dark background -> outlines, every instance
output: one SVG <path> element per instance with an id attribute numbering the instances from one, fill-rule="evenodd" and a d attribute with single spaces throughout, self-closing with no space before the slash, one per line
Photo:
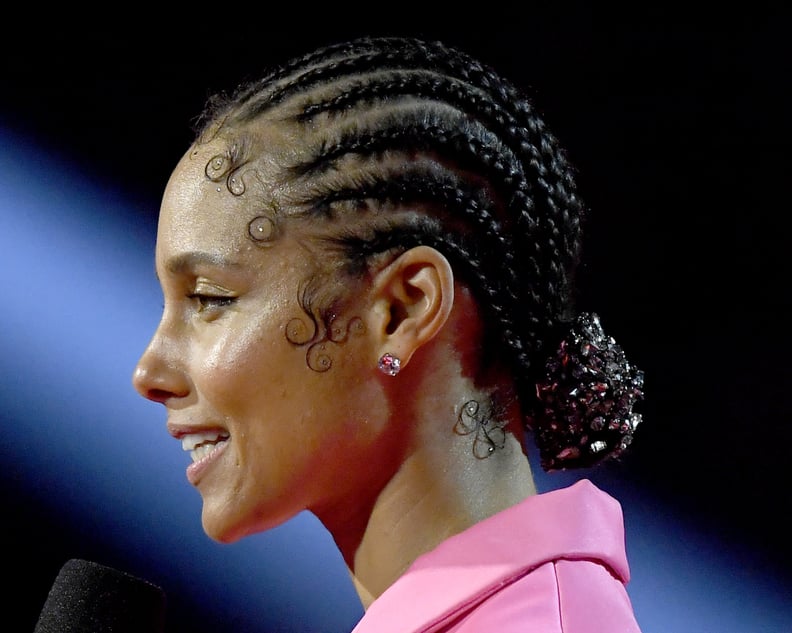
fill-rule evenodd
<path id="1" fill-rule="evenodd" d="M 305 6 L 286 19 L 229 6 L 206 15 L 166 25 L 151 17 L 124 12 L 88 27 L 9 30 L 9 39 L 0 58 L 2 89 L 0 124 L 82 167 L 127 195 L 141 210 L 140 225 L 153 228 L 161 192 L 171 170 L 191 140 L 190 123 L 211 91 L 228 88 L 267 65 L 327 42 L 360 34 L 401 33 L 444 39 L 490 63 L 528 90 L 578 168 L 581 194 L 592 213 L 583 274 L 585 306 L 593 307 L 646 374 L 647 399 L 633 451 L 624 463 L 606 468 L 609 478 L 693 523 L 714 542 L 740 549 L 734 565 L 752 565 L 758 573 L 790 578 L 790 485 L 789 345 L 788 186 L 791 168 L 789 108 L 790 57 L 788 11 L 772 6 L 694 14 L 689 7 L 633 10 L 629 13 L 542 5 L 511 10 L 485 10 L 453 20 L 383 5 L 381 17 L 351 21 L 341 5 L 323 15 Z M 22 612 L 20 631 L 30 631 L 55 574 L 64 560 L 77 555 L 130 565 L 114 546 L 64 522 L 15 472 L 13 461 L 4 465 L 2 540 L 13 556 L 6 568 L 18 582 L 4 597 L 8 611 Z M 186 631 L 224 630 L 211 618 L 212 605 L 195 606 L 189 596 L 174 596 L 170 607 Z M 6 434 L 20 432 L 19 420 L 7 420 Z M 45 176 L 31 172 L 27 186 L 35 187 Z M 646 633 L 664 630 L 659 622 L 645 624 Z"/>

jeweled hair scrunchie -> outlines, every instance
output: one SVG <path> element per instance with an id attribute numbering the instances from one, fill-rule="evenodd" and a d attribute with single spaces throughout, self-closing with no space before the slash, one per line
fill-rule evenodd
<path id="1" fill-rule="evenodd" d="M 643 417 L 633 411 L 633 406 L 643 398 L 644 373 L 629 363 L 623 351 L 613 338 L 605 335 L 598 316 L 592 312 L 579 315 L 566 337 L 562 340 L 557 352 L 546 362 L 546 377 L 535 386 L 540 405 L 533 427 L 543 469 L 549 471 L 592 466 L 605 459 L 619 456 L 632 443 L 633 433 Z"/>

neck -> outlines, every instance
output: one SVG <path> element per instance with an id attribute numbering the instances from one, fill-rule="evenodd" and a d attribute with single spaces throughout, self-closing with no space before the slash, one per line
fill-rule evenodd
<path id="1" fill-rule="evenodd" d="M 386 491 L 372 514 L 369 526 L 355 554 L 353 572 L 359 585 L 365 588 L 370 597 L 376 598 L 401 575 L 421 555 L 431 550 L 448 538 L 524 499 L 535 492 L 528 463 L 514 437 L 500 452 L 482 461 L 470 455 L 463 467 L 443 470 L 443 477 L 437 477 L 437 466 L 420 454 L 412 457 Z"/>
<path id="2" fill-rule="evenodd" d="M 473 307 L 463 305 L 458 311 L 457 320 L 411 359 L 409 369 L 395 380 L 382 383 L 387 386 L 384 402 L 371 405 L 370 413 L 384 412 L 382 449 L 370 451 L 360 458 L 368 461 L 350 472 L 363 471 L 364 477 L 352 484 L 357 493 L 340 495 L 335 502 L 315 513 L 332 535 L 343 556 L 365 609 L 399 578 L 417 558 L 438 546 L 444 540 L 536 493 L 529 461 L 523 449 L 524 436 L 521 412 L 508 372 L 491 371 L 485 376 L 476 376 L 480 364 L 478 338 L 468 330 L 477 324 Z M 490 455 L 473 442 L 502 423 L 505 439 Z M 480 403 L 482 414 L 491 415 L 486 427 L 478 427 L 475 420 L 483 421 L 477 407 L 465 408 L 466 403 Z M 498 411 L 488 411 L 493 399 L 497 400 Z M 467 295 L 459 293 L 460 302 Z"/>
<path id="3" fill-rule="evenodd" d="M 448 409 L 442 416 L 437 410 L 422 419 L 445 420 L 442 424 L 432 424 L 423 429 L 390 478 L 381 486 L 373 486 L 379 492 L 365 505 L 356 500 L 353 512 L 340 511 L 331 516 L 318 516 L 332 535 L 345 560 L 365 609 L 405 572 L 415 559 L 433 549 L 447 538 L 521 501 L 536 492 L 528 460 L 522 448 L 523 437 L 520 418 L 515 411 L 506 411 L 506 443 L 483 459 L 473 454 L 474 432 L 458 435 L 448 423 Z M 455 402 L 466 402 L 464 397 Z"/>

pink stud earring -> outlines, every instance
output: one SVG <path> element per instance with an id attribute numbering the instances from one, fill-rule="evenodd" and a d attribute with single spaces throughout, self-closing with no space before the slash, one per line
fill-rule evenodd
<path id="1" fill-rule="evenodd" d="M 378 369 L 383 373 L 390 376 L 396 376 L 399 372 L 401 368 L 401 362 L 399 358 L 389 353 L 385 353 L 380 358 L 378 362 Z"/>

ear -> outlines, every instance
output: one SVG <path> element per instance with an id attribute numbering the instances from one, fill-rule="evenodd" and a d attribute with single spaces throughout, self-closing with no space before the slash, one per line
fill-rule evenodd
<path id="1" fill-rule="evenodd" d="M 443 254 L 431 247 L 419 246 L 405 252 L 376 274 L 373 283 L 373 309 L 370 313 L 369 330 L 375 336 L 379 355 L 390 353 L 398 357 L 402 367 L 406 366 L 413 354 L 436 335 L 447 321 L 454 303 L 454 278 L 452 268 Z"/>

